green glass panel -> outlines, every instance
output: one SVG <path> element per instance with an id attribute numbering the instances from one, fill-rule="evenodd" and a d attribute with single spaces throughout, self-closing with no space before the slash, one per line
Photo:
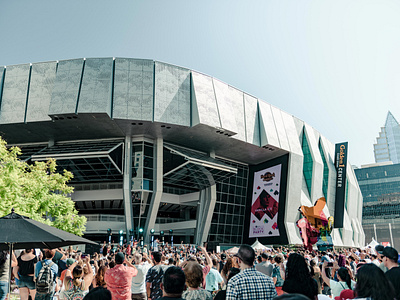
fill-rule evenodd
<path id="1" fill-rule="evenodd" d="M 319 149 L 323 162 L 324 166 L 323 175 L 323 193 L 325 197 L 326 199 L 327 197 L 328 184 L 329 174 L 329 170 L 325 157 L 321 144 L 320 142 L 319 145 Z"/>
<path id="2" fill-rule="evenodd" d="M 313 162 L 310 149 L 305 135 L 305 132 L 303 131 L 302 145 L 302 149 L 304 157 L 303 164 L 303 172 L 309 194 L 311 195 L 312 174 L 313 166 Z"/>

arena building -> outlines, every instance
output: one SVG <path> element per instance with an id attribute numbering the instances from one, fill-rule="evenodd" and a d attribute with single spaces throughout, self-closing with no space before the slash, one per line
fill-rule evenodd
<path id="1" fill-rule="evenodd" d="M 158 236 L 162 230 L 168 242 L 169 230 L 173 230 L 174 240 L 200 244 L 207 241 L 211 247 L 224 244 L 252 243 L 258 238 L 263 244 L 302 244 L 296 222 L 300 217 L 298 209 L 300 205 L 312 206 L 318 198 L 324 195 L 328 203 L 324 211 L 327 216 L 334 215 L 335 206 L 336 170 L 334 164 L 334 145 L 312 127 L 290 114 L 236 88 L 196 71 L 152 60 L 124 58 L 82 58 L 76 59 L 9 66 L 0 68 L 1 98 L 0 125 L 1 136 L 11 145 L 20 145 L 25 161 L 39 161 L 52 157 L 56 158 L 60 169 L 70 170 L 75 175 L 71 183 L 76 188 L 72 196 L 80 213 L 88 218 L 86 237 L 101 241 L 106 240 L 108 227 L 114 234 L 122 230 L 126 236 L 139 235 L 139 228 L 143 228 L 144 240 L 148 242 L 152 228 Z M 347 162 L 346 197 L 343 228 L 333 229 L 333 241 L 336 246 L 363 246 L 365 238 L 361 225 L 362 211 L 362 197 L 352 168 Z"/>

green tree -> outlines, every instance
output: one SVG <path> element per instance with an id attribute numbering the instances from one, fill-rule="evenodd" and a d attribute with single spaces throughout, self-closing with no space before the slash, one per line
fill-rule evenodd
<path id="1" fill-rule="evenodd" d="M 14 207 L 15 212 L 41 222 L 71 233 L 82 236 L 85 230 L 86 218 L 82 216 L 78 216 L 78 212 L 75 208 L 74 203 L 68 195 L 73 192 L 73 187 L 68 186 L 67 184 L 73 176 L 71 172 L 64 170 L 62 175 L 56 171 L 56 162 L 53 158 L 45 162 L 34 162 L 34 164 L 28 164 L 17 157 L 21 154 L 21 150 L 17 147 L 12 147 L 8 149 L 4 140 L 0 136 L 0 217 L 9 214 Z"/>

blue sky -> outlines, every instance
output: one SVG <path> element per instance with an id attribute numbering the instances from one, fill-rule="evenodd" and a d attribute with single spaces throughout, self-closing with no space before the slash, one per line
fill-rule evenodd
<path id="1" fill-rule="evenodd" d="M 389 110 L 400 120 L 400 1 L 377 0 L 327 1 L 269 1 L 207 1 L 135 1 L 71 0 L 67 1 L 47 0 L 32 1 L 26 0 L 12 1 L 0 0 L 0 65 L 6 65 L 84 57 L 121 57 L 148 58 L 182 66 L 208 74 L 274 105 L 309 123 L 334 143 L 348 140 L 350 162 L 356 166 L 374 162 L 373 145 Z"/>

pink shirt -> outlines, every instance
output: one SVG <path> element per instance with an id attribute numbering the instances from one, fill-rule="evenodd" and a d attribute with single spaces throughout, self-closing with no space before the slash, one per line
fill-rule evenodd
<path id="1" fill-rule="evenodd" d="M 107 285 L 107 289 L 111 292 L 113 300 L 131 300 L 131 287 L 132 277 L 136 276 L 138 272 L 136 268 L 127 267 L 122 264 L 118 264 L 113 268 L 107 270 L 105 274 L 105 281 Z"/>

